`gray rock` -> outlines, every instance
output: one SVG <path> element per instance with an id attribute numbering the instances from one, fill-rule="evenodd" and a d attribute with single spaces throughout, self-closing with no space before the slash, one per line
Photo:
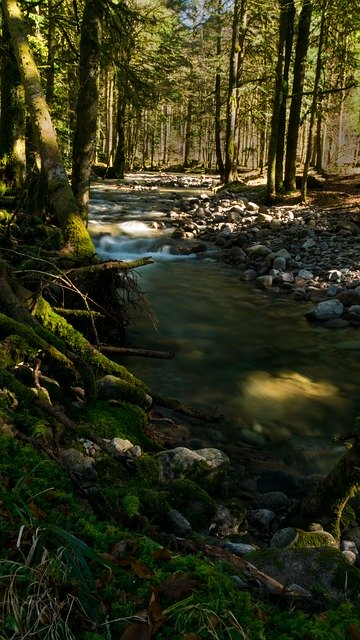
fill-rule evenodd
<path id="1" fill-rule="evenodd" d="M 300 269 L 298 273 L 298 277 L 303 279 L 304 280 L 311 280 L 314 278 L 314 274 L 310 271 L 305 269 Z"/>
<path id="2" fill-rule="evenodd" d="M 285 509 L 291 505 L 291 501 L 286 494 L 280 491 L 273 491 L 264 494 L 259 497 L 257 501 L 260 508 L 265 508 L 274 511 Z"/>
<path id="3" fill-rule="evenodd" d="M 159 463 L 159 476 L 162 481 L 172 480 L 178 478 L 188 478 L 198 483 L 207 488 L 212 488 L 218 484 L 223 478 L 227 472 L 229 467 L 229 459 L 224 453 L 217 449 L 213 448 L 206 448 L 195 451 L 184 447 L 178 447 L 174 449 L 160 452 L 154 455 L 154 459 Z"/>
<path id="4" fill-rule="evenodd" d="M 343 554 L 351 565 L 355 565 L 357 560 L 357 557 L 354 552 L 353 552 L 349 550 L 346 550 L 342 551 Z"/>
<path id="5" fill-rule="evenodd" d="M 306 250 L 309 249 L 314 248 L 316 245 L 316 241 L 312 238 L 307 238 L 304 243 L 303 242 L 302 248 Z"/>
<path id="6" fill-rule="evenodd" d="M 280 271 L 285 271 L 286 267 L 286 258 L 283 256 L 277 256 L 274 260 L 273 264 L 273 268 Z"/>
<path id="7" fill-rule="evenodd" d="M 360 305 L 352 305 L 348 310 L 348 312 L 353 314 L 356 315 L 360 315 Z"/>
<path id="8" fill-rule="evenodd" d="M 274 253 L 273 254 L 274 259 L 278 257 L 283 257 L 287 260 L 291 259 L 291 255 L 285 248 L 281 248 L 281 249 Z"/>
<path id="9" fill-rule="evenodd" d="M 248 555 L 253 552 L 258 548 L 250 544 L 240 543 L 235 543 L 228 541 L 225 544 L 225 549 L 226 549 L 230 552 L 240 556 L 247 555 Z"/>
<path id="10" fill-rule="evenodd" d="M 317 320 L 329 320 L 335 318 L 341 317 L 344 311 L 344 307 L 342 303 L 337 299 L 332 299 L 334 300 L 324 301 L 319 303 L 313 312 L 314 316 Z"/>
<path id="11" fill-rule="evenodd" d="M 327 296 L 329 297 L 333 297 L 337 294 L 339 290 L 339 286 L 335 284 L 332 284 L 328 287 L 327 292 Z"/>
<path id="12" fill-rule="evenodd" d="M 192 528 L 188 520 L 178 511 L 172 508 L 167 514 L 168 527 L 171 531 L 173 533 L 180 536 L 186 535 L 187 533 L 191 532 Z"/>
<path id="13" fill-rule="evenodd" d="M 257 276 L 257 272 L 253 269 L 247 269 L 242 275 L 242 279 L 246 282 L 250 282 L 255 280 Z"/>
<path id="14" fill-rule="evenodd" d="M 264 257 L 270 254 L 271 253 L 271 249 L 265 245 L 258 244 L 250 246 L 246 249 L 246 253 L 247 253 L 254 257 L 259 257 L 264 256 Z"/>
<path id="15" fill-rule="evenodd" d="M 97 473 L 93 466 L 93 458 L 86 456 L 78 450 L 69 448 L 70 449 L 59 449 L 58 456 L 65 468 L 71 473 L 76 475 L 81 484 L 93 484 L 97 478 Z"/>
<path id="16" fill-rule="evenodd" d="M 262 530 L 269 531 L 273 522 L 276 518 L 275 514 L 272 510 L 268 509 L 257 509 L 248 511 L 247 516 L 250 523 L 256 526 L 261 528 Z"/>

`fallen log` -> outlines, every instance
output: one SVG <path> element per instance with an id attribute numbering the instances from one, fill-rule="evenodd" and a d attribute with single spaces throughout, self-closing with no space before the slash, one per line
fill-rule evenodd
<path id="1" fill-rule="evenodd" d="M 153 358 L 166 359 L 170 359 L 174 358 L 174 353 L 155 350 L 121 347 L 117 347 L 102 345 L 98 345 L 96 348 L 102 353 L 109 353 L 125 355 L 129 355 L 146 357 Z"/>
<path id="2" fill-rule="evenodd" d="M 224 420 L 225 416 L 221 415 L 211 415 L 204 412 L 200 410 L 185 404 L 173 398 L 167 398 L 160 395 L 152 394 L 153 402 L 156 405 L 166 408 L 171 409 L 178 413 L 206 422 L 215 423 L 219 423 Z"/>
<path id="3" fill-rule="evenodd" d="M 74 267 L 66 270 L 66 274 L 76 275 L 80 275 L 84 273 L 95 273 L 100 271 L 109 270 L 128 270 L 155 263 L 151 257 L 144 257 L 137 260 L 129 261 L 114 260 L 105 261 L 91 265 L 80 267 Z"/>

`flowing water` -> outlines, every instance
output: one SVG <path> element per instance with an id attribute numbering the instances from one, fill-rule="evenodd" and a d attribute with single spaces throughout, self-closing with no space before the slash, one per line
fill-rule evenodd
<path id="1" fill-rule="evenodd" d="M 166 360 L 130 357 L 124 361 L 129 370 L 147 383 L 157 392 L 183 401 L 205 410 L 226 415 L 224 422 L 215 427 L 193 426 L 193 441 L 204 445 L 221 446 L 221 442 L 248 443 L 284 452 L 284 457 L 291 456 L 293 465 L 303 470 L 327 471 L 341 452 L 330 447 L 330 440 L 336 434 L 351 429 L 355 418 L 360 412 L 360 401 L 356 393 L 360 383 L 359 334 L 355 328 L 332 330 L 309 324 L 303 316 L 310 305 L 268 292 L 263 292 L 241 282 L 237 271 L 214 260 L 212 253 L 186 256 L 176 255 L 177 247 L 171 236 L 173 230 L 156 228 L 167 213 L 174 205 L 175 195 L 165 191 L 160 193 L 119 190 L 115 181 L 96 185 L 92 189 L 90 228 L 98 253 L 105 259 L 114 258 L 128 260 L 152 255 L 155 263 L 138 269 L 139 282 L 158 320 L 156 328 L 140 312 L 129 334 L 129 343 L 135 347 L 171 351 L 175 354 L 174 360 Z"/>

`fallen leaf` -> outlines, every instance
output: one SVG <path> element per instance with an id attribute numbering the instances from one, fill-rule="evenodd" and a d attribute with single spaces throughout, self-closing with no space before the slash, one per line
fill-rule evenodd
<path id="1" fill-rule="evenodd" d="M 33 516 L 35 516 L 35 517 L 43 520 L 47 519 L 47 514 L 43 511 L 36 505 L 34 501 L 30 501 L 28 504 L 28 508 L 29 508 Z"/>
<path id="2" fill-rule="evenodd" d="M 193 590 L 197 588 L 198 584 L 193 580 L 189 578 L 188 574 L 184 573 L 175 573 L 174 575 L 170 576 L 160 585 L 158 589 L 159 593 L 163 593 L 171 599 L 178 600 L 187 597 Z"/>
<path id="3" fill-rule="evenodd" d="M 134 623 L 127 628 L 121 637 L 121 640 L 150 640 L 152 635 L 150 627 L 145 623 Z"/>
<path id="4" fill-rule="evenodd" d="M 172 555 L 169 549 L 164 548 L 160 548 L 162 549 L 157 550 L 152 553 L 152 556 L 154 560 L 160 560 L 167 561 L 171 559 Z"/>

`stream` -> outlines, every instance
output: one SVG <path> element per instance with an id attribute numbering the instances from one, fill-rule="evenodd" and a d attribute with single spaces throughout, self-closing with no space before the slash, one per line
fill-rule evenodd
<path id="1" fill-rule="evenodd" d="M 177 255 L 176 241 L 172 239 L 171 220 L 165 215 L 177 204 L 176 195 L 172 189 L 142 190 L 130 182 L 120 187 L 116 180 L 92 185 L 89 228 L 98 253 L 104 259 L 132 260 L 142 256 L 152 256 L 155 262 L 137 270 L 137 278 L 157 319 L 155 327 L 142 310 L 136 314 L 128 335 L 128 346 L 174 352 L 172 361 L 130 356 L 122 360 L 127 368 L 157 392 L 183 401 L 209 413 L 225 414 L 225 420 L 220 424 L 192 426 L 190 445 L 196 447 L 246 444 L 275 451 L 295 468 L 303 472 L 327 472 L 343 452 L 343 448 L 331 445 L 331 437 L 351 429 L 360 410 L 360 400 L 357 392 L 360 381 L 360 360 L 356 351 L 343 346 L 359 338 L 357 329 L 330 330 L 308 323 L 303 315 L 312 304 L 292 300 L 278 294 L 258 290 L 249 284 L 242 283 L 237 270 L 214 260 L 214 248 L 203 254 Z"/>

